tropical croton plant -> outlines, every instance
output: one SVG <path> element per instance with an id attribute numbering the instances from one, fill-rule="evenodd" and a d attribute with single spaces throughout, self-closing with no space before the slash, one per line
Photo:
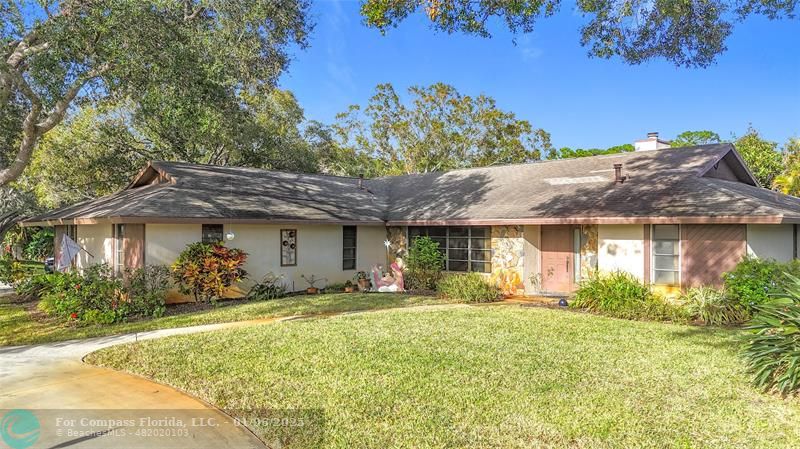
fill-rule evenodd
<path id="1" fill-rule="evenodd" d="M 248 255 L 243 251 L 235 248 L 228 248 L 221 244 L 210 244 L 198 242 L 187 246 L 171 267 L 172 275 L 183 294 L 191 294 L 199 301 L 214 302 L 223 296 L 225 290 L 235 283 L 240 282 L 245 278 L 247 274 L 243 267 Z"/>

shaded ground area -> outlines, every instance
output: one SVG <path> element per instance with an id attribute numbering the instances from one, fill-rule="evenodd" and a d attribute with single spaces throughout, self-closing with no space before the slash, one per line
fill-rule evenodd
<path id="1" fill-rule="evenodd" d="M 620 320 L 555 310 L 506 304 L 502 306 L 419 308 L 298 321 L 169 338 L 107 349 L 90 355 L 89 362 L 141 374 L 177 387 L 224 409 L 271 408 L 324 411 L 325 447 L 590 447 L 594 448 L 663 447 L 800 447 L 800 401 L 761 394 L 750 386 L 738 354 L 738 331 Z M 269 426 L 254 429 L 267 440 L 285 437 Z M 294 429 L 288 447 L 303 447 L 303 430 Z"/>
<path id="2" fill-rule="evenodd" d="M 434 297 L 399 294 L 367 293 L 354 293 L 350 294 L 331 294 L 294 296 L 275 300 L 250 302 L 244 301 L 221 303 L 220 307 L 206 309 L 197 312 L 165 316 L 161 318 L 109 325 L 96 325 L 82 326 L 72 325 L 48 318 L 36 310 L 35 303 L 19 304 L 0 304 L 0 346 L 21 345 L 146 331 L 159 329 L 279 317 L 319 314 L 327 314 L 431 304 L 441 304 L 445 301 Z"/>

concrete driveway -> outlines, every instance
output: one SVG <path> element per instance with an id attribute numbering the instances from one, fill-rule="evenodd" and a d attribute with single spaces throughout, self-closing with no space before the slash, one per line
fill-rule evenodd
<path id="1" fill-rule="evenodd" d="M 81 360 L 85 354 L 105 347 L 139 340 L 221 329 L 232 324 L 220 324 L 161 330 L 131 335 L 105 337 L 38 345 L 0 348 L 0 435 L 8 446 L 17 449 L 28 447 L 39 448 L 264 448 L 264 444 L 246 428 L 235 423 L 230 417 L 200 401 L 171 388 L 138 377 L 84 364 Z M 26 447 L 22 438 L 31 436 L 38 430 L 35 443 Z M 13 409 L 22 409 L 30 412 L 9 412 Z M 21 438 L 9 444 L 8 438 Z M 245 322 L 232 325 L 253 324 Z"/>

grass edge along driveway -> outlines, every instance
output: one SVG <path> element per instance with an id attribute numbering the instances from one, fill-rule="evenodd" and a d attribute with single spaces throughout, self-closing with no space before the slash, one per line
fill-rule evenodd
<path id="1" fill-rule="evenodd" d="M 617 448 L 640 447 L 800 447 L 800 401 L 762 394 L 750 386 L 738 355 L 740 331 L 622 320 L 555 310 L 509 306 L 464 307 L 440 309 L 415 308 L 281 323 L 168 338 L 106 349 L 89 355 L 87 362 L 138 374 L 175 387 L 226 410 L 271 409 L 307 413 L 310 421 L 322 413 L 322 444 L 312 425 L 302 430 L 260 426 L 253 429 L 266 441 L 284 440 L 286 447 L 471 447 L 493 448 L 536 447 Z"/>
<path id="2" fill-rule="evenodd" d="M 168 328 L 303 315 L 330 314 L 381 309 L 447 303 L 436 297 L 381 293 L 353 293 L 351 294 L 330 294 L 293 296 L 269 301 L 254 301 L 227 305 L 223 302 L 221 306 L 213 309 L 110 325 L 91 325 L 79 326 L 52 319 L 42 318 L 40 314 L 29 312 L 25 306 L 14 304 L 0 304 L 0 346 L 24 345 L 147 331 Z"/>

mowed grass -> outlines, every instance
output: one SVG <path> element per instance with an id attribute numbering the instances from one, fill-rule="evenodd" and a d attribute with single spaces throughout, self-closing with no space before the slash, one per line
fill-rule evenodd
<path id="1" fill-rule="evenodd" d="M 354 293 L 352 294 L 328 294 L 290 297 L 276 300 L 240 303 L 233 305 L 227 305 L 223 302 L 220 307 L 215 309 L 119 324 L 78 326 L 53 319 L 48 319 L 37 313 L 28 311 L 26 307 L 13 304 L 0 304 L 0 346 L 31 344 L 82 338 L 138 332 L 167 328 L 226 322 L 242 321 L 301 315 L 326 314 L 440 303 L 444 301 L 433 297 L 375 293 L 366 294 Z"/>
<path id="2" fill-rule="evenodd" d="M 111 348 L 89 355 L 88 362 L 143 375 L 178 388 L 227 410 L 288 409 L 312 418 L 315 408 L 324 414 L 324 440 L 316 441 L 312 427 L 288 429 L 255 425 L 254 429 L 266 442 L 281 441 L 291 447 L 369 447 L 373 448 L 436 447 L 520 448 L 524 447 L 643 448 L 800 447 L 800 401 L 762 394 L 750 386 L 738 353 L 740 333 L 736 331 L 612 319 L 589 314 L 505 305 L 406 309 L 272 324 L 176 337 Z"/>

